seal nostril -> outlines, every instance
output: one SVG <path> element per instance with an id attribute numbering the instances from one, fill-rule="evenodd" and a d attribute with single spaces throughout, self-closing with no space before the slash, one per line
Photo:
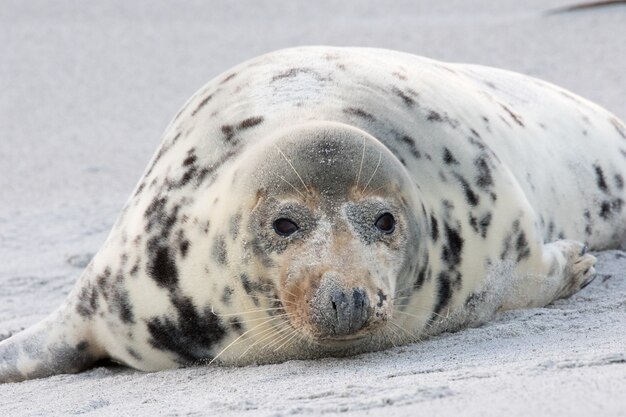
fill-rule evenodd
<path id="1" fill-rule="evenodd" d="M 355 289 L 353 293 L 353 304 L 355 309 L 361 309 L 364 307 L 365 303 L 365 294 L 363 290 L 361 289 Z"/>

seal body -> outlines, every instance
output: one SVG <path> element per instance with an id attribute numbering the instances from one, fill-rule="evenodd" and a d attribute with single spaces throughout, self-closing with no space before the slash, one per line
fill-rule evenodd
<path id="1" fill-rule="evenodd" d="M 98 359 L 107 358 L 148 371 L 201 362 L 244 364 L 357 353 L 407 343 L 443 331 L 480 324 L 499 310 L 539 306 L 574 293 L 593 280 L 595 259 L 587 253 L 585 244 L 596 250 L 626 246 L 626 127 L 613 114 L 565 90 L 520 74 L 480 66 L 444 63 L 394 51 L 359 48 L 307 47 L 279 51 L 247 61 L 207 83 L 184 106 L 167 128 L 162 142 L 107 239 L 61 307 L 43 322 L 0 343 L 0 383 L 84 369 Z"/>

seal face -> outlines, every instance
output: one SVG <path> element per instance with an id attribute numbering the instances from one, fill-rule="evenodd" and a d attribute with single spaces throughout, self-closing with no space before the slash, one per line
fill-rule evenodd
<path id="1" fill-rule="evenodd" d="M 100 251 L 90 263 L 64 304 L 44 321 L 0 343 L 0 383 L 82 370 L 100 358 L 109 358 L 147 372 L 194 363 L 248 364 L 364 352 L 418 340 L 426 335 L 482 323 L 499 310 L 539 306 L 574 293 L 593 280 L 595 258 L 586 252 L 585 242 L 592 248 L 624 247 L 626 240 L 626 128 L 614 115 L 558 87 L 521 75 L 485 67 L 443 63 L 393 51 L 355 48 L 308 47 L 278 51 L 241 64 L 212 80 L 189 100 L 167 128 L 161 144 Z"/>
<path id="2" fill-rule="evenodd" d="M 246 194 L 255 196 L 253 207 L 246 215 L 251 219 L 247 227 L 249 247 L 246 259 L 260 258 L 260 262 L 253 262 L 245 274 L 276 278 L 272 283 L 288 324 L 299 332 L 299 336 L 316 343 L 324 343 L 357 338 L 370 334 L 384 325 L 390 316 L 390 299 L 398 283 L 397 276 L 411 264 L 411 259 L 419 250 L 419 226 L 414 215 L 418 207 L 416 194 L 400 192 L 410 181 L 410 177 L 397 159 L 374 138 L 362 131 L 339 123 L 324 122 L 307 124 L 290 129 L 266 143 L 253 149 L 245 168 L 238 171 L 237 188 L 246 191 L 236 199 L 245 199 Z"/>

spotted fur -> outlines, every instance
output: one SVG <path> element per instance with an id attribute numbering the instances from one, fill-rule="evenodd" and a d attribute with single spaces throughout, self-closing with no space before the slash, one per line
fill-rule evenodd
<path id="1" fill-rule="evenodd" d="M 626 137 L 624 124 L 607 111 L 556 86 L 518 74 L 480 66 L 443 63 L 393 51 L 353 48 L 308 47 L 283 50 L 248 61 L 215 78 L 194 95 L 171 122 L 159 147 L 101 250 L 88 266 L 63 306 L 43 322 L 0 343 L 0 383 L 82 370 L 100 358 L 109 358 L 145 371 L 216 361 L 231 364 L 264 363 L 296 358 L 351 354 L 414 341 L 425 335 L 485 322 L 498 310 L 543 305 L 576 292 L 592 280 L 594 258 L 586 253 L 582 241 L 595 250 L 626 245 Z M 298 223 L 298 233 L 280 237 L 271 226 L 281 215 Z M 376 229 L 375 219 L 385 212 L 393 213 L 397 224 L 390 234 Z M 350 320 L 337 321 L 341 313 Z"/>

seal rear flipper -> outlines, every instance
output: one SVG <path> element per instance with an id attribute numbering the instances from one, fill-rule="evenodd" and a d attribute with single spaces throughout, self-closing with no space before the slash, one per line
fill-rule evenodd
<path id="1" fill-rule="evenodd" d="M 7 339 L 0 342 L 0 383 L 15 382 L 65 373 L 74 373 L 85 369 L 104 356 L 103 351 L 93 344 L 90 340 L 87 320 L 77 320 L 69 316 L 63 307 L 35 325 Z"/>

